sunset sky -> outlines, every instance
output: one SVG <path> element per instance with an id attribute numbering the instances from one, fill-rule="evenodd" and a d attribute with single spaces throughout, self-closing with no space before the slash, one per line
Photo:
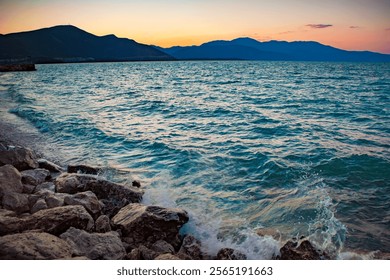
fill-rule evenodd
<path id="1" fill-rule="evenodd" d="M 390 53 L 390 0 L 267 0 L 165 0 L 113 0 L 109 1 L 97 0 L 29 0 L 0 0 L 0 33 L 5 34 L 36 29 L 58 25 L 71 24 L 97 35 L 114 34 L 120 37 L 130 38 L 142 43 L 159 45 L 164 47 L 176 45 L 197 45 L 211 40 L 222 39 L 228 40 L 239 37 L 251 37 L 261 41 L 277 40 L 296 41 L 314 41 L 348 50 L 367 50 L 385 53 Z"/>

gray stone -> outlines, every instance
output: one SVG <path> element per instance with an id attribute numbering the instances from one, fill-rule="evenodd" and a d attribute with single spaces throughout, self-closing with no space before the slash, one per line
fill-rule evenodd
<path id="1" fill-rule="evenodd" d="M 48 208 L 52 208 L 57 207 L 64 206 L 64 200 L 65 196 L 61 196 L 60 194 L 56 193 L 54 194 L 48 195 L 45 199 L 46 205 L 47 203 Z"/>
<path id="2" fill-rule="evenodd" d="M 143 245 L 138 246 L 140 247 L 134 249 L 128 254 L 127 254 L 125 259 L 130 260 L 153 260 L 160 254 L 150 249 Z"/>
<path id="3" fill-rule="evenodd" d="M 9 164 L 13 166 L 20 171 L 28 169 L 33 169 L 39 167 L 36 157 L 32 150 L 26 148 L 10 146 L 6 147 L 2 145 L 0 147 L 0 166 Z"/>
<path id="4" fill-rule="evenodd" d="M 186 255 L 190 257 L 194 260 L 198 260 L 202 259 L 201 242 L 191 235 L 186 235 L 183 240 L 182 245 L 178 253 Z"/>
<path id="5" fill-rule="evenodd" d="M 102 215 L 98 217 L 95 222 L 95 231 L 99 233 L 102 233 L 111 231 L 110 220 L 108 216 L 106 215 Z"/>
<path id="6" fill-rule="evenodd" d="M 14 192 L 7 192 L 9 193 L 5 193 L 2 199 L 2 204 L 4 209 L 6 209 L 14 211 L 19 214 L 22 213 L 30 211 L 29 204 L 28 195 L 26 194 L 22 194 Z"/>
<path id="7" fill-rule="evenodd" d="M 151 247 L 151 249 L 161 254 L 169 253 L 174 254 L 175 252 L 175 250 L 173 246 L 166 241 L 162 240 L 157 240 Z"/>
<path id="8" fill-rule="evenodd" d="M 50 175 L 51 176 L 49 171 L 45 169 L 41 169 L 39 168 L 37 169 L 32 169 L 21 171 L 22 179 L 22 183 L 36 186 L 44 182 L 46 182 L 44 181 L 50 178 Z"/>
<path id="9" fill-rule="evenodd" d="M 98 200 L 98 199 L 94 193 L 90 191 L 85 191 L 87 192 L 82 192 L 72 195 L 70 195 L 64 198 L 64 201 L 65 205 L 82 205 L 92 216 L 92 217 L 96 218 L 100 215 L 101 211 L 101 206 Z"/>
<path id="10" fill-rule="evenodd" d="M 60 235 L 61 239 L 67 241 L 72 247 L 75 254 L 85 256 L 93 260 L 118 260 L 123 258 L 127 254 L 118 235 L 116 232 L 98 233 L 91 233 L 71 227 L 64 233 Z"/>
<path id="11" fill-rule="evenodd" d="M 1 201 L 4 194 L 9 192 L 13 192 L 22 193 L 23 189 L 23 186 L 21 180 L 21 175 L 17 169 L 11 165 L 5 165 L 0 167 L 0 201 Z"/>
<path id="12" fill-rule="evenodd" d="M 44 182 L 36 186 L 35 190 L 34 191 L 34 192 L 38 192 L 42 190 L 47 190 L 54 193 L 55 191 L 55 186 L 53 182 Z"/>
<path id="13" fill-rule="evenodd" d="M 71 227 L 87 230 L 88 231 L 92 229 L 94 225 L 94 221 L 85 208 L 79 205 L 68 205 L 70 206 L 65 206 L 41 210 L 31 215 L 20 216 L 16 216 L 14 212 L 0 209 L 0 231 L 0 235 L 3 235 L 21 232 L 29 230 L 41 230 L 56 235 L 63 233 Z"/>
<path id="14" fill-rule="evenodd" d="M 133 203 L 128 205 L 120 210 L 112 219 L 114 225 L 121 229 L 123 236 L 130 237 L 137 243 L 154 243 L 159 240 L 164 240 L 169 243 L 177 238 L 180 228 L 189 220 L 187 212 L 181 209 L 171 208 L 165 208 L 157 206 L 148 206 L 137 203 Z"/>
<path id="15" fill-rule="evenodd" d="M 330 259 L 328 255 L 327 254 L 316 249 L 308 240 L 304 240 L 299 245 L 298 242 L 292 241 L 288 241 L 280 250 L 280 256 L 278 256 L 278 259 L 285 260 L 311 260 Z"/>
<path id="16" fill-rule="evenodd" d="M 44 199 L 40 198 L 42 199 L 38 199 L 36 203 L 32 207 L 30 212 L 33 214 L 41 210 L 47 209 L 48 207 Z"/>
<path id="17" fill-rule="evenodd" d="M 28 194 L 32 194 L 34 191 L 36 187 L 36 186 L 25 184 L 23 184 L 23 188 L 22 192 Z"/>
<path id="18" fill-rule="evenodd" d="M 71 258 L 71 248 L 69 244 L 63 240 L 50 234 L 42 232 L 25 232 L 23 233 L 13 234 L 0 237 L 0 259 L 5 260 L 49 260 L 56 259 Z"/>

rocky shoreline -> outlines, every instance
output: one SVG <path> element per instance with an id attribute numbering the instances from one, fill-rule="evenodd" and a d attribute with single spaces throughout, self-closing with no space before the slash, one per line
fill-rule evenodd
<path id="1" fill-rule="evenodd" d="M 144 205 L 141 203 L 144 192 L 139 181 L 133 181 L 131 186 L 122 185 L 106 180 L 98 175 L 99 169 L 91 166 L 81 165 L 68 165 L 66 171 L 60 166 L 38 156 L 30 149 L 18 146 L 13 146 L 0 143 L 0 259 L 69 259 L 152 260 L 199 260 L 203 259 L 240 260 L 246 259 L 245 253 L 229 248 L 222 248 L 215 257 L 202 252 L 201 242 L 191 235 L 180 235 L 180 229 L 189 219 L 188 213 L 183 209 Z M 327 255 L 316 250 L 308 240 L 300 242 L 289 241 L 281 248 L 280 253 L 275 259 L 329 259 Z"/>

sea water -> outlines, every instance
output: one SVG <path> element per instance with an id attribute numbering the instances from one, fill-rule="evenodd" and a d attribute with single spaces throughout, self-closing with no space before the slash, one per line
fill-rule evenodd
<path id="1" fill-rule="evenodd" d="M 221 61 L 185 61 L 179 62 L 145 62 L 39 65 L 36 72 L 0 74 L 0 84 L 3 106 L 8 106 L 8 111 L 34 125 L 46 139 L 43 147 L 57 147 L 50 155 L 65 163 L 85 163 L 104 166 L 107 172 L 103 175 L 123 183 L 136 179 L 140 180 L 145 188 L 144 203 L 183 208 L 189 212 L 190 222 L 183 228 L 183 232 L 191 233 L 201 240 L 205 250 L 214 255 L 219 248 L 228 246 L 245 252 L 251 259 L 266 259 L 272 257 L 286 240 L 303 236 L 336 258 L 351 251 L 368 254 L 377 251 L 390 253 L 390 64 L 346 63 Z M 262 236 L 257 232 L 268 229 L 269 235 Z"/>

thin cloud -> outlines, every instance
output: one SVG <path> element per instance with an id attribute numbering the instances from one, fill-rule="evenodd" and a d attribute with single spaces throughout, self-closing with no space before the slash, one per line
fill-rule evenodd
<path id="1" fill-rule="evenodd" d="M 386 28 L 385 31 L 390 31 L 390 28 Z"/>
<path id="2" fill-rule="evenodd" d="M 348 28 L 353 29 L 359 29 L 362 27 L 358 26 L 351 26 Z"/>
<path id="3" fill-rule="evenodd" d="M 294 33 L 294 31 L 283 31 L 285 32 L 281 32 L 277 33 L 281 35 Z"/>
<path id="4" fill-rule="evenodd" d="M 331 27 L 334 25 L 332 24 L 308 24 L 305 26 L 311 27 L 309 28 L 320 29 Z"/>

